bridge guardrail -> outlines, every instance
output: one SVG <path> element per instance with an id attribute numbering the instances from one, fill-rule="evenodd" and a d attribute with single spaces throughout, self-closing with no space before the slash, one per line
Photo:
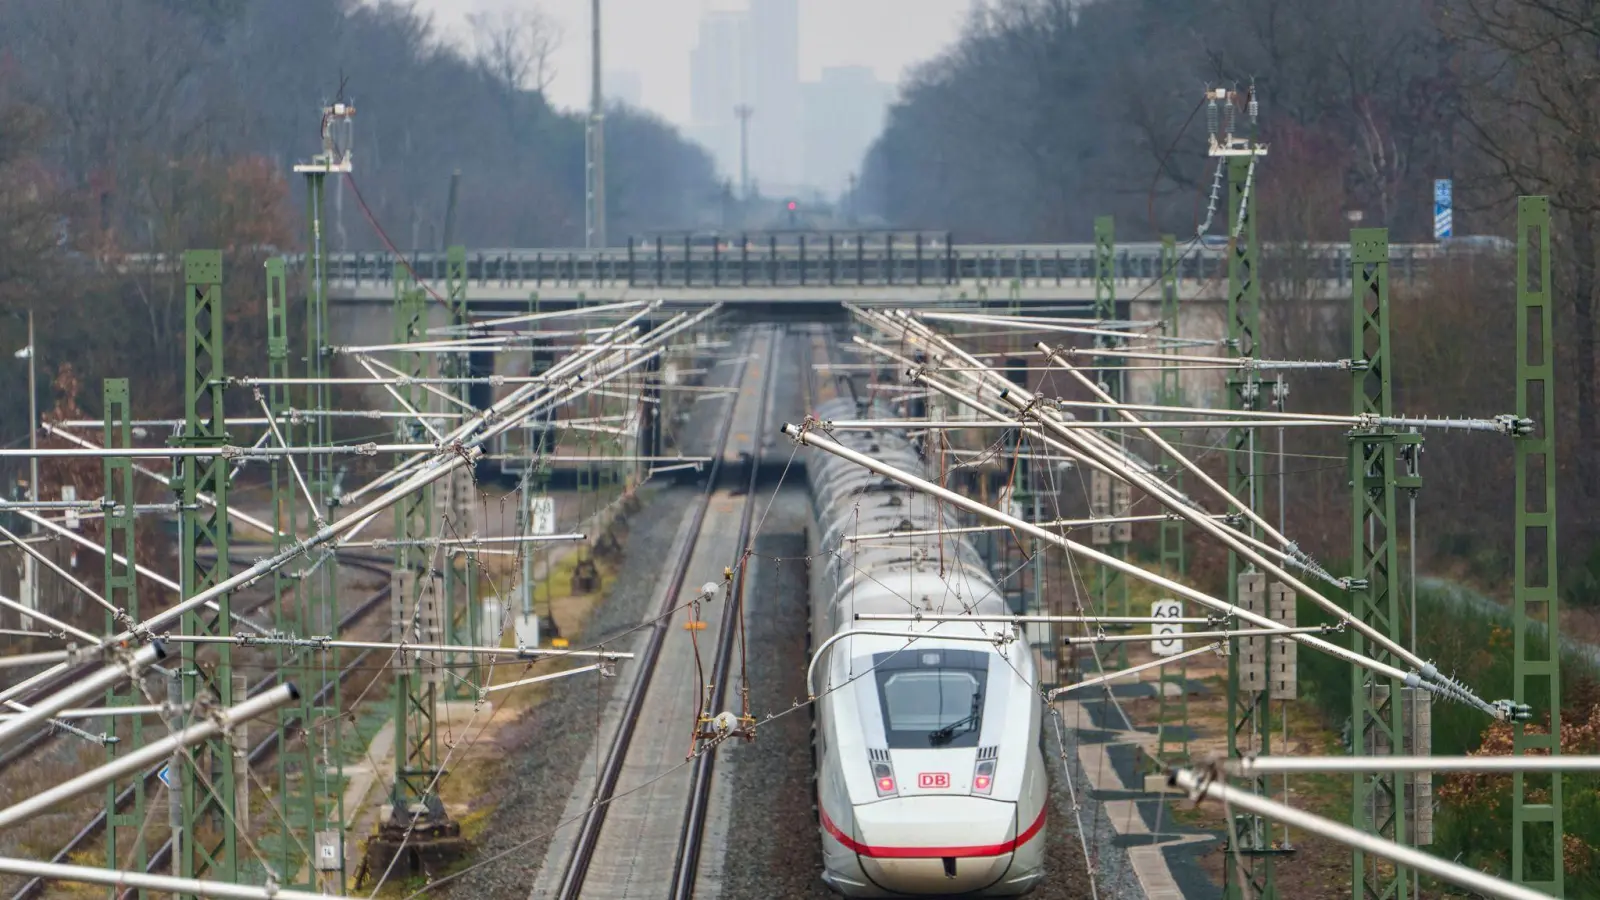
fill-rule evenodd
<path id="1" fill-rule="evenodd" d="M 783 246 L 770 241 L 729 247 L 673 246 L 662 243 L 603 249 L 506 249 L 469 251 L 466 262 L 468 283 L 505 286 L 582 286 L 688 288 L 989 285 L 1082 283 L 1093 280 L 1093 245 L 950 245 L 919 241 L 897 246 L 892 240 L 877 245 L 832 240 L 819 246 L 804 242 Z M 328 260 L 329 282 L 353 286 L 391 283 L 398 257 L 388 252 L 331 253 Z M 1345 282 L 1350 270 L 1348 244 L 1295 249 L 1294 265 L 1302 278 Z M 1145 283 L 1159 278 L 1160 244 L 1129 244 L 1116 249 L 1118 281 Z M 1226 248 L 1196 247 L 1179 261 L 1179 278 L 1186 281 L 1227 280 Z M 1439 251 L 1435 245 L 1391 245 L 1392 268 L 1400 279 L 1413 279 Z M 429 281 L 443 281 L 446 262 L 444 253 L 425 252 L 407 256 L 417 277 Z"/>
<path id="2" fill-rule="evenodd" d="M 1093 244 L 1039 244 L 1017 245 L 954 244 L 922 237 L 899 243 L 892 234 L 879 240 L 830 239 L 820 242 L 771 238 L 720 245 L 674 245 L 660 241 L 603 249 L 484 249 L 467 253 L 466 273 L 469 284 L 538 289 L 542 286 L 669 288 L 808 287 L 842 286 L 881 287 L 981 285 L 1002 290 L 1014 281 L 1032 285 L 1088 284 L 1094 277 Z M 1348 244 L 1292 245 L 1282 253 L 1271 244 L 1263 248 L 1263 260 L 1280 273 L 1288 266 L 1300 278 L 1344 283 L 1350 276 Z M 388 252 L 333 252 L 326 259 L 330 284 L 342 287 L 391 284 L 399 256 Z M 1117 281 L 1147 285 L 1160 276 L 1160 244 L 1132 243 L 1117 246 Z M 1227 281 L 1227 247 L 1196 246 L 1179 259 L 1179 278 L 1184 281 Z M 1398 280 L 1412 280 L 1445 250 L 1434 244 L 1391 244 L 1391 268 Z M 417 277 L 432 283 L 445 279 L 446 254 L 425 251 L 405 255 Z M 160 265 L 160 259 L 146 254 L 128 258 L 128 263 Z M 287 257 L 292 266 L 304 265 L 303 253 Z"/>

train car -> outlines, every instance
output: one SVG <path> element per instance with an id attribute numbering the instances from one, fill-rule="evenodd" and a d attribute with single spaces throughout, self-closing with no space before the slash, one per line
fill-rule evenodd
<path id="1" fill-rule="evenodd" d="M 1020 631 L 999 623 L 861 621 L 857 613 L 1007 615 L 1003 594 L 970 542 L 960 535 L 914 535 L 957 526 L 953 511 L 925 495 L 822 451 L 812 451 L 806 462 L 813 506 L 810 644 L 819 699 L 813 709 L 812 752 L 825 884 L 848 897 L 959 896 L 992 897 L 1025 895 L 1043 880 L 1047 778 L 1040 746 L 1041 708 L 1032 651 Z M 896 467 L 921 474 L 925 467 L 904 431 L 837 432 L 838 442 Z M 860 415 L 853 399 L 825 403 L 817 412 L 823 420 Z M 890 635 L 837 635 L 852 629 L 931 634 L 912 642 Z M 895 417 L 893 410 L 877 406 L 864 414 L 875 421 Z M 847 536 L 914 532 L 856 542 Z"/>

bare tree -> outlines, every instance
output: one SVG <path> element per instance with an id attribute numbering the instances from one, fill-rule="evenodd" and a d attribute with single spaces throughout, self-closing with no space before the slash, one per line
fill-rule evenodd
<path id="1" fill-rule="evenodd" d="M 472 58 L 481 71 L 508 95 L 528 90 L 542 96 L 555 75 L 551 59 L 561 40 L 560 28 L 539 9 L 512 9 L 470 14 L 468 18 L 472 31 Z"/>
<path id="2" fill-rule="evenodd" d="M 1600 227 L 1600 25 L 1588 0 L 1456 0 L 1443 19 L 1451 33 L 1461 41 L 1468 67 L 1461 121 L 1485 171 L 1474 185 L 1490 199 L 1509 200 L 1511 194 L 1545 194 L 1565 220 L 1564 255 L 1571 272 L 1571 326 L 1560 330 L 1573 335 L 1579 445 L 1587 450 L 1580 455 L 1579 484 L 1595 485 L 1596 442 L 1600 437 L 1595 400 L 1596 359 L 1595 312 L 1597 231 Z"/>

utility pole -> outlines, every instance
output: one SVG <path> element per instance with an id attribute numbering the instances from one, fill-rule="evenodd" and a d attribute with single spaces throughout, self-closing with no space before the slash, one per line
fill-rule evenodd
<path id="1" fill-rule="evenodd" d="M 28 343 L 29 383 L 30 449 L 34 451 L 38 449 L 37 439 L 39 427 L 37 407 L 36 366 L 37 352 L 36 348 L 33 311 L 30 307 L 28 314 Z M 30 500 L 36 504 L 39 499 L 39 481 L 38 458 L 36 453 L 30 460 Z M 39 525 L 36 521 L 31 523 L 31 533 L 35 534 L 39 533 Z"/>
<path id="2" fill-rule="evenodd" d="M 1179 729 L 1180 757 L 1187 763 L 1189 755 L 1188 686 L 1187 662 L 1179 662 L 1172 674 L 1164 666 L 1158 679 L 1159 715 L 1157 730 L 1157 758 L 1167 763 L 1169 684 L 1176 688 L 1175 698 L 1183 721 Z M 1174 340 L 1181 334 L 1178 267 L 1180 263 L 1174 235 L 1163 235 L 1161 239 L 1160 272 L 1162 299 L 1162 336 Z M 1162 575 L 1181 580 L 1187 573 L 1183 521 L 1168 518 L 1159 524 L 1159 558 Z M 1156 403 L 1160 405 L 1183 406 L 1180 367 L 1173 365 L 1160 370 L 1156 390 Z M 1182 491 L 1183 471 L 1170 456 L 1162 458 L 1162 470 L 1172 487 Z M 1169 441 L 1181 441 L 1183 432 L 1171 430 L 1162 436 Z M 1183 614 L 1182 601 L 1172 600 L 1179 616 Z M 1175 343 L 1167 348 L 1168 353 L 1178 353 Z"/>
<path id="3" fill-rule="evenodd" d="M 479 562 L 474 555 L 445 553 L 441 557 L 444 593 L 444 634 L 449 644 L 474 645 L 481 641 L 479 624 L 482 612 L 478 595 Z M 441 480 L 435 487 L 435 497 L 442 533 L 453 538 L 477 534 L 473 523 L 474 485 L 471 471 L 464 467 Z M 464 246 L 448 247 L 446 269 L 446 296 L 452 325 L 464 329 L 471 321 L 467 299 L 466 252 Z M 471 700 L 476 697 L 481 675 L 475 655 L 449 654 L 445 664 L 458 676 L 448 680 L 446 693 L 453 699 Z M 441 371 L 464 379 L 473 375 L 471 353 L 464 350 L 443 354 Z M 466 382 L 453 387 L 457 399 L 466 405 L 472 402 L 472 389 Z M 454 567 L 459 558 L 463 567 L 459 574 Z"/>
<path id="4" fill-rule="evenodd" d="M 586 141 L 586 168 L 587 180 L 586 203 L 586 249 L 598 249 L 607 246 L 606 225 L 604 151 L 604 103 L 602 83 L 601 29 L 601 0 L 592 0 L 591 7 L 592 28 L 592 89 Z"/>
<path id="5" fill-rule="evenodd" d="M 104 460 L 105 496 L 110 503 L 105 514 L 104 545 L 105 598 L 114 608 L 125 611 L 131 621 L 139 621 L 134 512 L 136 499 L 131 458 L 110 456 Z M 143 828 L 147 818 L 145 778 L 137 777 L 109 781 L 106 787 L 105 851 L 108 869 L 123 867 L 125 856 L 144 872 L 149 856 Z M 103 386 L 104 415 L 103 446 L 109 450 L 132 447 L 129 388 L 127 379 L 104 379 Z M 106 744 L 107 763 L 143 747 L 145 734 L 137 719 L 114 715 L 107 720 L 107 729 L 117 740 Z M 137 685 L 121 685 L 107 689 L 107 707 L 127 707 L 142 701 Z M 115 613 L 106 612 L 106 633 L 115 634 L 121 626 Z M 130 787 L 132 793 L 130 810 L 119 811 L 119 796 Z M 119 831 L 132 836 L 125 846 L 119 837 Z M 168 768 L 169 778 L 176 778 L 178 769 Z M 150 895 L 141 889 L 136 896 L 142 900 Z"/>
<path id="6" fill-rule="evenodd" d="M 1260 311 L 1259 250 L 1254 212 L 1258 162 L 1268 149 L 1254 140 L 1258 106 L 1252 85 L 1246 105 L 1250 135 L 1241 137 L 1234 130 L 1238 110 L 1233 94 L 1225 89 L 1208 90 L 1209 155 L 1227 168 L 1228 297 L 1227 304 L 1228 347 L 1240 357 L 1260 356 Z M 1270 752 L 1272 688 L 1268 685 L 1273 642 L 1255 639 L 1230 642 L 1227 699 L 1229 714 L 1228 748 L 1230 758 Z M 1277 900 L 1273 857 L 1289 850 L 1272 846 L 1271 823 L 1256 815 L 1236 816 L 1232 830 L 1238 840 L 1228 848 L 1247 863 L 1241 866 L 1225 865 L 1225 897 L 1230 900 L 1249 897 Z M 1260 506 L 1257 477 L 1263 468 L 1254 428 L 1232 428 L 1227 436 L 1229 492 L 1252 510 Z M 1294 599 L 1275 585 L 1270 592 L 1264 574 L 1236 553 L 1229 553 L 1229 603 L 1268 616 L 1270 603 L 1293 608 Z M 1263 391 L 1274 386 L 1249 371 L 1228 379 L 1229 409 L 1248 412 L 1257 410 Z M 1255 778 L 1249 790 L 1264 796 L 1270 791 L 1264 778 Z M 1247 522 L 1244 534 L 1255 538 L 1257 530 Z M 1250 882 L 1249 886 L 1238 883 L 1241 874 Z M 1223 102 L 1219 125 L 1218 100 Z"/>
<path id="7" fill-rule="evenodd" d="M 1521 709 L 1521 718 L 1548 714 L 1548 728 L 1544 734 L 1530 732 L 1520 720 L 1513 725 L 1513 754 L 1560 754 L 1561 710 L 1557 519 L 1554 352 L 1551 274 L 1552 238 L 1548 197 L 1540 196 L 1519 197 L 1517 229 L 1516 417 L 1524 423 L 1532 419 L 1531 429 L 1521 431 L 1515 440 L 1514 649 L 1514 701 Z M 1558 897 L 1564 896 L 1563 775 L 1556 771 L 1545 784 L 1520 772 L 1512 775 L 1512 880 Z M 1548 784 L 1545 798 L 1529 798 L 1531 792 Z M 1536 629 L 1544 629 L 1541 649 Z"/>
<path id="8" fill-rule="evenodd" d="M 1094 220 L 1095 314 L 1101 329 L 1110 329 L 1109 322 L 1116 319 L 1114 225 L 1113 216 L 1101 216 Z M 1131 485 L 1096 469 L 1091 474 L 1091 514 L 1096 517 L 1125 517 L 1131 505 Z M 1102 615 L 1127 615 L 1128 591 L 1125 576 L 1108 566 L 1100 566 L 1098 578 L 1099 610 Z M 1101 356 L 1096 359 L 1097 379 L 1115 402 L 1128 402 L 1125 366 L 1119 358 Z M 1091 543 L 1106 547 L 1109 554 L 1119 559 L 1127 559 L 1132 524 L 1119 522 L 1091 527 Z M 1118 644 L 1101 663 L 1103 670 L 1111 671 L 1127 666 L 1126 645 Z M 1114 349 L 1122 343 L 1117 337 L 1099 336 L 1095 344 L 1101 349 Z M 1111 440 L 1119 449 L 1125 447 L 1125 431 L 1118 430 Z M 1115 415 L 1103 408 L 1098 414 L 1099 421 L 1107 421 Z"/>
<path id="9" fill-rule="evenodd" d="M 188 250 L 184 255 L 186 309 L 185 427 L 176 443 L 181 447 L 212 448 L 228 444 L 224 408 L 225 371 L 223 330 L 222 255 L 220 250 Z M 229 737 L 219 735 L 188 755 L 179 773 L 183 816 L 181 840 L 175 845 L 181 877 L 238 882 L 237 839 L 241 822 L 236 804 L 234 750 Z M 175 483 L 181 510 L 180 560 L 182 597 L 188 599 L 227 579 L 230 567 L 228 505 L 231 460 L 222 456 L 181 458 Z M 181 661 L 183 714 L 192 716 L 197 704 L 232 707 L 234 690 L 230 643 L 217 644 L 215 660 L 202 669 L 198 643 L 183 643 Z M 217 637 L 233 635 L 230 595 L 219 595 L 215 618 L 200 607 L 182 615 L 184 635 Z M 208 509 L 196 500 L 201 493 L 210 493 L 215 505 Z"/>
<path id="10" fill-rule="evenodd" d="M 30 307 L 27 318 L 27 345 L 24 351 L 28 364 L 29 424 L 30 449 L 35 453 L 30 459 L 29 501 L 37 505 L 39 498 L 38 438 L 39 426 L 37 407 L 36 370 L 37 350 L 35 339 L 33 311 Z M 23 605 L 31 609 L 37 609 L 39 588 L 37 564 L 33 557 L 25 554 L 22 560 L 21 589 Z M 30 533 L 37 536 L 40 526 L 36 520 L 30 523 Z M 20 626 L 25 629 L 30 628 L 31 618 L 23 615 Z"/>
<path id="11" fill-rule="evenodd" d="M 1396 433 L 1391 427 L 1353 430 L 1349 438 L 1350 478 L 1353 503 L 1351 613 L 1396 641 L 1403 637 L 1399 598 L 1397 488 L 1413 486 L 1400 473 L 1400 448 L 1421 436 Z M 1351 245 L 1353 304 L 1352 358 L 1357 364 L 1353 372 L 1353 412 L 1358 415 L 1392 416 L 1392 364 L 1389 335 L 1389 253 L 1387 228 L 1352 229 Z M 1353 669 L 1352 749 L 1354 756 L 1403 754 L 1408 735 L 1406 710 L 1408 694 L 1397 679 L 1379 680 L 1359 669 Z M 1355 776 L 1352 813 L 1354 827 L 1402 844 L 1412 843 L 1405 776 L 1394 772 Z M 1359 900 L 1375 896 L 1405 900 L 1411 892 L 1410 874 L 1403 868 L 1374 863 L 1357 849 L 1352 858 L 1353 897 Z M 1392 664 L 1399 662 L 1355 632 L 1352 636 L 1352 650 Z M 1410 703 L 1419 705 L 1425 700 L 1418 695 Z"/>
<path id="12" fill-rule="evenodd" d="M 327 176 L 349 174 L 353 169 L 350 135 L 356 108 L 340 100 L 322 110 L 322 148 L 309 163 L 294 165 L 294 171 L 306 177 L 308 237 L 305 316 L 307 377 L 315 380 L 305 387 L 304 402 L 307 410 L 327 410 L 331 404 L 330 387 L 322 380 L 330 373 L 331 333 L 328 304 L 327 235 L 325 208 L 325 183 Z M 345 889 L 346 856 L 340 824 L 344 819 L 343 791 L 334 789 L 324 808 L 318 806 L 310 790 L 307 817 L 316 819 L 320 828 L 314 835 L 313 866 L 319 888 L 341 894 Z M 337 500 L 332 456 L 316 453 L 306 458 L 306 480 L 311 497 L 304 503 L 289 506 L 294 534 L 311 533 L 333 519 Z M 336 564 L 313 565 L 311 574 L 300 582 L 299 620 L 313 633 L 338 637 L 338 568 Z M 317 784 L 338 784 L 342 776 L 342 718 L 336 712 L 342 708 L 341 684 L 336 677 L 323 705 L 334 714 L 317 717 L 325 724 L 306 733 L 308 744 L 314 735 L 320 743 L 319 764 L 325 767 L 326 779 L 317 779 Z M 324 416 L 311 416 L 302 427 L 284 422 L 285 435 L 299 433 L 306 446 L 329 446 L 332 442 L 332 420 Z M 330 670 L 337 671 L 341 663 L 338 649 L 323 657 Z M 344 132 L 343 146 L 338 146 L 336 127 Z"/>

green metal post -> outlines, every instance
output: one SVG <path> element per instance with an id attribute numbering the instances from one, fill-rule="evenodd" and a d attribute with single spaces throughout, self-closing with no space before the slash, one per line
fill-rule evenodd
<path id="1" fill-rule="evenodd" d="M 192 250 L 185 252 L 186 310 L 185 424 L 181 447 L 220 447 L 228 442 L 223 404 L 225 384 L 223 329 L 222 254 L 215 250 Z M 186 754 L 182 782 L 183 829 L 179 852 L 181 878 L 205 877 L 227 883 L 238 881 L 237 828 L 247 824 L 248 810 L 236 810 L 234 749 L 226 737 L 209 740 Z M 181 594 L 187 599 L 227 578 L 229 570 L 227 516 L 230 460 L 220 456 L 180 458 L 178 488 L 181 511 Z M 185 707 L 192 716 L 195 702 L 201 698 L 230 707 L 234 702 L 230 644 L 216 644 L 214 661 L 203 669 L 198 654 L 199 644 L 185 643 L 181 649 Z M 183 634 L 224 637 L 233 635 L 230 595 L 218 596 L 216 616 L 201 607 L 182 616 Z M 210 493 L 215 506 L 199 504 L 199 493 Z"/>
<path id="2" fill-rule="evenodd" d="M 1387 428 L 1355 430 L 1350 436 L 1350 475 L 1353 504 L 1351 614 L 1398 642 L 1404 638 L 1399 603 L 1396 497 L 1400 475 L 1397 434 Z M 1351 236 L 1353 318 L 1351 359 L 1357 361 L 1353 382 L 1352 411 L 1357 415 L 1392 416 L 1392 361 L 1389 350 L 1388 229 L 1353 229 Z M 1372 679 L 1365 670 L 1353 668 L 1352 748 L 1355 756 L 1401 753 L 1406 735 L 1401 681 Z M 1357 828 L 1402 843 L 1409 843 L 1405 782 L 1395 773 L 1355 776 L 1351 822 Z M 1405 898 L 1411 889 L 1409 871 L 1366 856 L 1359 850 L 1353 852 L 1353 898 Z M 1394 666 L 1392 655 L 1368 644 L 1360 633 L 1352 633 L 1352 649 Z"/>
<path id="3" fill-rule="evenodd" d="M 275 652 L 281 679 L 295 681 L 301 688 L 299 704 L 279 711 L 276 776 L 285 822 L 277 824 L 299 831 L 300 835 L 282 834 L 276 848 L 277 870 L 287 886 L 316 888 L 313 860 L 297 850 L 323 828 L 318 802 L 318 741 L 308 726 L 321 718 L 313 700 L 316 690 L 307 676 L 315 667 L 307 664 L 305 650 L 279 648 Z M 276 379 L 289 377 L 289 317 L 285 259 L 275 257 L 265 262 L 268 359 L 269 376 Z M 274 552 L 280 552 L 295 543 L 299 507 L 303 504 L 286 457 L 274 457 L 267 463 L 273 504 Z M 282 566 L 272 576 L 274 626 L 282 633 L 315 634 L 306 615 L 306 596 L 299 578 Z M 288 385 L 269 385 L 265 395 L 267 409 L 285 440 L 292 443 L 296 427 L 285 419 L 293 403 Z"/>
<path id="4" fill-rule="evenodd" d="M 426 803 L 437 770 L 437 685 L 441 674 L 435 654 L 415 653 L 396 660 L 395 722 L 396 774 L 392 796 L 394 820 L 406 821 Z M 440 556 L 433 548 L 412 543 L 434 539 L 432 487 L 412 492 L 396 504 L 395 537 L 402 542 L 397 546 L 392 595 L 392 633 L 400 640 L 416 643 L 437 643 L 443 632 L 435 563 Z M 416 289 L 405 267 L 397 264 L 394 271 L 395 295 L 394 343 L 410 343 L 426 340 L 427 321 L 424 292 Z M 399 368 L 411 377 L 427 377 L 426 356 L 420 352 L 401 353 Z M 412 384 L 397 386 L 400 396 L 416 410 L 422 392 Z M 400 442 L 415 439 L 422 430 L 414 422 L 402 418 Z"/>
<path id="5" fill-rule="evenodd" d="M 1513 753 L 1560 753 L 1561 707 L 1558 649 L 1560 645 L 1557 537 L 1554 347 L 1551 301 L 1552 238 L 1548 197 L 1519 197 L 1517 232 L 1517 417 L 1533 423 L 1532 431 L 1515 440 L 1514 703 L 1527 705 L 1533 717 L 1548 716 L 1549 726 L 1545 734 L 1530 733 L 1522 722 L 1514 723 Z M 1560 898 L 1564 896 L 1563 782 L 1560 773 L 1531 779 L 1518 772 L 1513 777 L 1512 880 Z M 1542 649 L 1529 639 L 1530 626 L 1546 630 Z"/>
<path id="6" fill-rule="evenodd" d="M 324 707 L 317 710 L 316 727 L 307 729 L 305 740 L 315 746 L 317 786 L 310 796 L 323 798 L 313 809 L 323 833 L 309 837 L 334 848 L 333 862 L 312 862 L 321 891 L 344 894 L 347 868 L 340 824 L 344 821 L 342 688 L 337 676 L 342 666 L 340 649 L 320 651 L 315 662 L 318 682 L 331 685 Z M 320 158 L 320 162 L 295 168 L 306 176 L 307 193 L 308 261 L 306 276 L 306 374 L 311 380 L 304 393 L 305 408 L 312 411 L 332 408 L 330 387 L 321 380 L 330 376 L 331 330 L 328 290 L 325 184 L 329 160 Z M 339 568 L 333 560 L 325 560 L 301 581 L 299 616 L 307 631 L 338 637 Z M 308 533 L 335 517 L 338 501 L 335 491 L 335 469 L 332 454 L 315 454 L 305 458 L 305 478 L 314 502 L 293 506 L 296 533 Z M 297 432 L 307 446 L 331 446 L 336 439 L 331 418 L 311 415 L 301 429 L 286 425 L 285 435 Z"/>
<path id="7" fill-rule="evenodd" d="M 1187 664 L 1180 661 L 1171 675 L 1165 667 L 1161 670 L 1157 758 L 1165 760 L 1167 751 L 1168 684 L 1176 684 L 1178 713 L 1182 720 L 1180 755 L 1186 760 L 1189 754 Z M 1174 235 L 1164 235 L 1161 242 L 1162 332 L 1165 337 L 1176 338 L 1180 336 L 1180 321 L 1178 268 L 1179 262 Z M 1186 556 L 1184 542 L 1184 523 L 1180 518 L 1166 518 L 1159 525 L 1159 560 L 1162 574 L 1170 578 L 1182 579 L 1186 574 Z M 1161 370 L 1158 381 L 1156 404 L 1161 405 L 1182 405 L 1180 368 L 1174 365 Z M 1163 460 L 1163 475 L 1180 492 L 1183 485 L 1183 469 L 1170 457 Z M 1162 436 L 1171 442 L 1181 440 L 1181 432 L 1169 431 Z"/>
<path id="8" fill-rule="evenodd" d="M 446 555 L 442 558 L 444 582 L 445 614 L 450 644 L 475 645 L 480 639 L 479 571 L 475 557 L 466 554 Z M 451 474 L 443 488 L 448 492 L 442 513 L 450 522 L 444 530 L 447 536 L 468 537 L 472 531 L 473 480 L 470 471 L 462 468 Z M 467 298 L 466 252 L 463 246 L 452 246 L 447 249 L 446 296 L 452 326 L 467 326 L 471 322 Z M 447 660 L 448 669 L 461 677 L 448 679 L 446 694 L 455 699 L 475 698 L 481 675 L 476 656 L 451 654 Z M 445 354 L 443 371 L 458 378 L 471 375 L 470 355 L 465 351 Z M 471 387 L 466 384 L 457 384 L 454 393 L 462 402 L 471 402 Z M 458 557 L 462 565 L 461 572 L 455 571 Z"/>
<path id="9" fill-rule="evenodd" d="M 1253 157 L 1228 157 L 1228 227 L 1235 238 L 1229 243 L 1228 264 L 1229 283 L 1227 316 L 1229 345 L 1241 356 L 1259 355 L 1260 307 Z M 1251 661 L 1251 671 L 1261 675 L 1258 683 L 1246 677 L 1241 653 L 1244 643 L 1236 638 L 1230 645 L 1228 693 L 1229 720 L 1228 745 L 1230 757 L 1270 752 L 1271 713 L 1266 675 L 1270 670 L 1271 641 L 1256 642 L 1262 658 Z M 1225 895 L 1230 899 L 1249 896 L 1270 900 L 1277 899 L 1270 823 L 1263 818 L 1244 816 L 1235 826 L 1241 842 L 1236 849 L 1247 862 L 1245 869 L 1252 886 L 1248 893 L 1237 881 L 1236 866 L 1225 866 Z M 1260 505 L 1255 476 L 1262 470 L 1260 449 L 1255 443 L 1255 429 L 1231 429 L 1228 436 L 1229 492 L 1254 509 Z M 1241 606 L 1256 600 L 1261 614 L 1268 614 L 1266 585 L 1246 596 L 1240 585 L 1242 575 L 1252 575 L 1255 569 L 1235 553 L 1229 553 L 1229 602 Z M 1241 411 L 1257 409 L 1263 391 L 1269 384 L 1249 375 L 1228 378 L 1229 409 Z M 1252 791 L 1266 795 L 1269 787 L 1262 777 L 1252 781 Z M 1246 523 L 1248 533 L 1254 537 L 1257 529 Z"/>
<path id="10" fill-rule="evenodd" d="M 1100 216 L 1094 220 L 1095 254 L 1095 316 L 1103 322 L 1116 319 L 1114 227 L 1113 216 Z M 1128 608 L 1128 589 L 1125 576 L 1107 566 L 1100 566 L 1098 580 L 1100 603 L 1103 614 L 1125 616 Z M 1126 372 L 1119 357 L 1099 357 L 1097 361 L 1098 379 L 1113 399 L 1119 402 L 1126 402 Z M 1131 526 L 1122 523 L 1109 526 L 1107 553 L 1119 559 L 1127 558 Z M 1118 480 L 1107 477 L 1109 506 L 1105 511 L 1114 516 L 1127 515 L 1117 498 L 1127 496 L 1129 488 Z M 1109 671 L 1127 666 L 1126 644 L 1119 644 L 1101 660 Z M 1118 339 L 1101 335 L 1095 344 L 1102 349 L 1113 349 L 1121 343 Z M 1124 430 L 1118 429 L 1110 439 L 1120 448 L 1125 444 Z M 1099 420 L 1106 421 L 1116 417 L 1103 408 L 1098 414 Z"/>
<path id="11" fill-rule="evenodd" d="M 135 491 L 131 458 L 109 456 L 104 459 L 105 497 L 110 505 L 105 514 L 105 599 L 116 609 L 127 613 L 128 621 L 140 622 L 135 547 Z M 144 871 L 148 860 L 148 848 L 143 829 L 146 813 L 145 781 L 141 776 L 109 782 L 106 789 L 106 859 L 108 868 L 136 867 L 134 871 Z M 127 379 L 105 379 L 103 387 L 104 413 L 104 447 L 110 450 L 132 447 L 129 384 Z M 107 762 L 139 749 L 144 743 L 139 717 L 112 716 L 107 721 L 107 735 L 117 739 L 107 743 Z M 133 684 L 107 689 L 107 707 L 123 707 L 146 702 Z M 117 797 L 130 785 L 134 799 L 128 812 L 118 811 Z M 107 634 L 117 633 L 126 625 L 108 610 L 106 617 Z M 119 829 L 135 829 L 128 845 L 119 849 Z M 142 889 L 137 893 L 140 900 L 150 895 Z"/>

